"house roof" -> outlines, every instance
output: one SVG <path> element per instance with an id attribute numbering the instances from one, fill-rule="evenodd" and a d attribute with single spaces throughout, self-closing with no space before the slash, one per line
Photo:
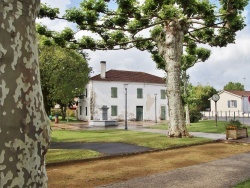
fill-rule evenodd
<path id="1" fill-rule="evenodd" d="M 163 78 L 157 76 L 142 72 L 127 71 L 119 70 L 110 70 L 106 72 L 106 76 L 103 80 L 100 75 L 101 74 L 91 77 L 90 80 L 103 81 L 113 81 L 130 82 L 135 82 L 146 83 L 150 83 L 165 84 L 165 82 Z"/>
<path id="2" fill-rule="evenodd" d="M 246 91 L 232 90 L 224 90 L 227 92 L 231 93 L 235 95 L 242 96 L 250 96 L 250 91 Z"/>

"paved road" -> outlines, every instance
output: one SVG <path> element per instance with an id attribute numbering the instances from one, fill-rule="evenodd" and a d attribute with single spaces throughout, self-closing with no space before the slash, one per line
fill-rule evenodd
<path id="1" fill-rule="evenodd" d="M 242 181 L 244 181 L 250 178 L 250 153 L 246 153 L 242 154 L 239 154 L 231 157 L 197 165 L 181 168 L 164 173 L 155 174 L 153 175 L 140 178 L 137 178 L 122 182 L 103 186 L 99 187 L 112 188 L 161 188 L 230 188 Z"/>

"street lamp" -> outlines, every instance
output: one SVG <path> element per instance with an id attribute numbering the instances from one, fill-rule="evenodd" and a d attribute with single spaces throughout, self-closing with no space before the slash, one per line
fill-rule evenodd
<path id="1" fill-rule="evenodd" d="M 157 107 L 156 102 L 157 98 L 157 94 L 153 94 L 155 95 L 155 123 L 157 123 Z"/>
<path id="2" fill-rule="evenodd" d="M 124 84 L 125 92 L 125 130 L 129 129 L 127 127 L 127 92 L 128 84 Z"/>

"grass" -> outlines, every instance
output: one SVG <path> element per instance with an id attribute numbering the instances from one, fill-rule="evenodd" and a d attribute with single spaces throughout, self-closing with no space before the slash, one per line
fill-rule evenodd
<path id="1" fill-rule="evenodd" d="M 217 126 L 216 128 L 216 124 L 214 120 L 203 120 L 196 123 L 193 123 L 189 126 L 187 126 L 188 131 L 191 132 L 198 132 L 215 133 L 224 133 L 225 135 L 226 131 L 225 126 L 229 123 L 225 121 L 219 121 L 217 122 Z M 164 130 L 168 130 L 168 125 L 166 124 L 159 124 L 161 125 L 151 126 L 146 128 L 159 129 Z M 250 129 L 248 129 L 248 133 L 250 134 Z"/>
<path id="2" fill-rule="evenodd" d="M 225 133 L 226 131 L 225 127 L 228 122 L 220 121 L 217 122 L 217 126 L 216 128 L 216 124 L 214 120 L 202 120 L 204 121 L 200 121 L 196 123 L 192 123 L 191 126 L 188 126 L 188 131 L 193 132 L 198 132 L 215 133 Z"/>
<path id="3" fill-rule="evenodd" d="M 82 159 L 95 158 L 100 156 L 102 155 L 98 152 L 97 152 L 90 150 L 80 150 L 76 149 L 72 150 L 54 149 L 50 149 L 47 154 L 46 157 L 46 163 L 60 162 L 72 160 L 78 160 Z"/>
<path id="4" fill-rule="evenodd" d="M 87 131 L 89 130 L 80 131 L 56 130 L 52 131 L 52 141 L 55 142 L 117 142 L 128 143 L 137 145 L 147 147 L 154 149 L 164 149 L 179 146 L 187 146 L 189 145 L 203 143 L 211 141 L 210 139 L 202 138 L 170 138 L 166 137 L 166 135 L 150 133 L 141 132 L 126 130 L 128 131 L 113 129 L 107 130 L 95 130 Z M 60 150 L 50 149 L 46 156 L 46 162 L 49 163 L 57 162 L 74 160 L 91 158 L 95 158 L 101 156 L 100 153 L 89 150 Z"/>
<path id="5" fill-rule="evenodd" d="M 209 139 L 201 138 L 169 138 L 162 134 L 158 134 L 150 133 L 125 130 L 110 129 L 108 130 L 96 130 L 86 131 L 88 130 L 81 131 L 77 131 L 57 130 L 52 132 L 52 141 L 57 142 L 117 142 L 128 143 L 148 147 L 155 149 L 162 149 L 169 148 L 175 146 L 181 146 L 200 143 L 211 141 Z"/>
<path id="6" fill-rule="evenodd" d="M 249 180 L 242 182 L 235 186 L 233 187 L 236 188 L 249 188 L 250 186 L 250 178 Z"/>

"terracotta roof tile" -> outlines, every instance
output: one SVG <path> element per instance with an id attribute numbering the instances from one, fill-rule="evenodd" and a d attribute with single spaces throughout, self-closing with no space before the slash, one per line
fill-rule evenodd
<path id="1" fill-rule="evenodd" d="M 106 72 L 106 78 L 102 79 L 100 76 L 100 74 L 92 77 L 91 76 L 90 80 L 103 81 L 114 81 L 129 82 L 133 82 L 150 83 L 165 84 L 165 82 L 163 79 L 163 78 L 146 73 L 142 72 L 127 71 L 119 70 L 110 70 Z"/>
<path id="2" fill-rule="evenodd" d="M 250 91 L 246 91 L 232 90 L 224 90 L 226 91 L 233 94 L 240 96 L 250 96 Z"/>

